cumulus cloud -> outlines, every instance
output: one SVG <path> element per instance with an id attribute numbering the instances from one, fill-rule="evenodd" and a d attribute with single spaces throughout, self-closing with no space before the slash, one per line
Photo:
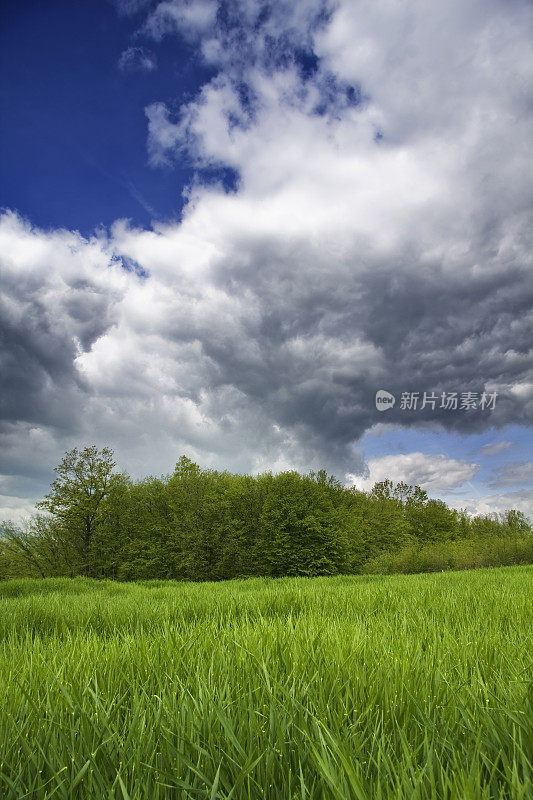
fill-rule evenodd
<path id="1" fill-rule="evenodd" d="M 161 102 L 147 108 L 152 163 L 165 163 L 186 150 L 200 167 L 223 165 L 239 173 L 238 193 L 225 198 L 200 188 L 191 198 L 196 214 L 224 236 L 219 271 L 225 281 L 238 279 L 255 296 L 267 297 L 279 316 L 295 313 L 301 347 L 316 352 L 315 328 L 319 319 L 342 351 L 349 341 L 362 341 L 374 352 L 371 378 L 356 368 L 326 390 L 337 409 L 334 420 L 347 438 L 356 438 L 371 418 L 371 394 L 381 383 L 396 394 L 409 390 L 498 392 L 498 403 L 490 424 L 511 420 L 528 423 L 533 412 L 531 340 L 530 170 L 528 147 L 532 119 L 523 113 L 532 61 L 520 27 L 531 14 L 521 3 L 508 15 L 503 4 L 493 3 L 488 17 L 457 4 L 437 4 L 430 12 L 417 5 L 341 4 L 325 23 L 322 3 L 305 3 L 305 31 L 320 58 L 313 73 L 302 73 L 301 48 L 310 47 L 284 2 L 262 21 L 259 8 L 241 2 L 239 19 L 212 29 L 211 35 L 220 42 L 222 71 L 177 116 Z M 387 417 L 398 424 L 437 423 L 466 431 L 486 427 L 488 415 L 404 412 L 397 406 Z M 241 42 L 236 58 L 227 64 L 232 41 Z M 349 420 L 341 424 L 340 409 L 346 409 Z M 517 139 L 517 149 L 510 149 L 509 136 Z"/>
<path id="2" fill-rule="evenodd" d="M 364 470 L 356 442 L 373 424 L 439 427 L 466 433 L 509 423 L 530 424 L 533 414 L 531 331 L 533 313 L 531 185 L 533 59 L 528 35 L 533 9 L 527 1 L 476 3 L 442 0 L 433 3 L 337 2 L 272 3 L 164 0 L 149 12 L 143 29 L 155 38 L 177 34 L 188 39 L 216 74 L 178 111 L 157 99 L 146 109 L 151 163 L 168 165 L 185 154 L 199 171 L 180 222 L 141 231 L 120 220 L 107 232 L 86 240 L 71 231 L 38 231 L 13 213 L 1 217 L 0 254 L 3 272 L 2 314 L 7 326 L 3 355 L 12 387 L 4 400 L 2 437 L 28 437 L 30 429 L 50 436 L 56 447 L 85 440 L 114 443 L 129 468 L 140 473 L 168 468 L 184 450 L 203 463 L 237 469 L 325 467 L 343 477 Z M 417 453 L 369 463 L 371 473 L 413 481 L 432 489 L 456 487 L 476 473 L 476 464 Z M 494 411 L 402 410 L 399 403 L 384 415 L 375 410 L 374 395 L 382 387 L 399 396 L 404 391 L 498 393 Z M 204 168 L 232 169 L 237 177 L 233 192 L 202 180 Z"/>
<path id="3" fill-rule="evenodd" d="M 531 523 L 533 523 L 533 489 L 524 489 L 505 493 L 484 495 L 474 498 L 463 499 L 458 506 L 465 509 L 472 514 L 499 514 L 511 509 L 516 509 L 520 510 L 524 513 Z"/>
<path id="4" fill-rule="evenodd" d="M 429 492 L 434 493 L 456 488 L 473 478 L 479 469 L 479 465 L 463 459 L 459 460 L 447 457 L 443 454 L 434 455 L 417 452 L 412 453 L 383 456 L 370 459 L 367 466 L 368 473 L 365 479 L 353 475 L 349 476 L 352 481 L 359 489 L 370 490 L 376 482 L 389 479 L 395 482 L 404 482 L 411 485 L 417 485 Z"/>
<path id="5" fill-rule="evenodd" d="M 168 33 L 179 32 L 194 40 L 211 31 L 216 22 L 219 3 L 215 0 L 166 0 L 158 3 L 147 19 L 144 27 L 147 32 L 157 39 L 161 38 Z"/>

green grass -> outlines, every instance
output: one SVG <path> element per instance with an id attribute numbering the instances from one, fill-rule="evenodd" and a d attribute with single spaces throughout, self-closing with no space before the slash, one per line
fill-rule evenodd
<path id="1" fill-rule="evenodd" d="M 533 567 L 513 567 L 457 573 L 305 579 L 254 579 L 214 584 L 145 583 L 121 584 L 80 579 L 16 580 L 0 583 L 0 797 L 4 800 L 27 798 L 132 798 L 207 798 L 400 800 L 494 798 L 530 798 L 533 794 L 531 661 Z"/>

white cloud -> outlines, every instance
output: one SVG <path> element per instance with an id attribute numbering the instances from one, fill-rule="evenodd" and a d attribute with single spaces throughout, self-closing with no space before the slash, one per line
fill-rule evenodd
<path id="1" fill-rule="evenodd" d="M 468 497 L 449 504 L 459 508 L 463 508 L 472 514 L 483 514 L 502 513 L 510 509 L 517 509 L 523 512 L 533 524 L 533 489 L 523 489 L 523 490 L 504 493 L 488 494 L 475 497 Z"/>
<path id="2" fill-rule="evenodd" d="M 30 499 L 0 494 L 0 522 L 9 520 L 18 524 L 29 518 L 36 513 L 35 504 L 39 498 L 34 501 Z"/>
<path id="3" fill-rule="evenodd" d="M 179 31 L 189 37 L 195 39 L 210 30 L 215 23 L 218 7 L 218 0 L 196 0 L 189 2 L 182 0 L 165 0 L 156 6 L 155 10 L 149 15 L 144 29 L 157 39 L 168 33 Z"/>
<path id="4" fill-rule="evenodd" d="M 411 453 L 376 457 L 368 461 L 368 476 L 364 479 L 354 475 L 347 476 L 359 489 L 370 490 L 376 482 L 389 479 L 395 482 L 404 482 L 411 485 L 418 485 L 423 489 L 433 494 L 459 487 L 474 477 L 479 469 L 479 465 L 463 459 L 459 460 L 447 457 L 443 454 L 434 455 L 417 452 Z"/>

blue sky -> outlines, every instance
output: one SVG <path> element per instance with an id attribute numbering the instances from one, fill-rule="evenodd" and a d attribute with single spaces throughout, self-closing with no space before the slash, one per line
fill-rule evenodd
<path id="1" fill-rule="evenodd" d="M 531 163 L 533 59 L 529 42 L 533 8 L 527 0 L 390 4 L 384 0 L 315 0 L 260 2 L 249 0 L 54 0 L 2 3 L 1 60 L 0 244 L 3 388 L 0 409 L 0 516 L 23 517 L 43 494 L 65 449 L 89 443 L 114 447 L 120 466 L 136 475 L 168 472 L 183 452 L 206 466 L 242 471 L 323 468 L 366 488 L 384 477 L 417 483 L 457 506 L 484 513 L 518 506 L 532 516 L 533 320 Z M 403 391 L 498 393 L 490 411 L 402 410 L 398 399 Z M 395 409 L 377 412 L 374 395 L 382 388 L 397 396 Z"/>
<path id="2" fill-rule="evenodd" d="M 170 170 L 150 168 L 146 148 L 146 118 L 144 108 L 155 99 L 176 104 L 194 95 L 213 71 L 201 64 L 191 47 L 182 41 L 164 39 L 157 44 L 156 68 L 119 67 L 120 54 L 132 46 L 153 52 L 153 43 L 138 33 L 142 20 L 139 15 L 121 16 L 109 1 L 87 0 L 43 3 L 30 1 L 22 8 L 19 2 L 4 2 L 1 40 L 2 82 L 0 205 L 18 209 L 38 226 L 75 228 L 88 235 L 97 225 L 109 225 L 119 217 L 128 217 L 136 224 L 148 226 L 153 219 L 178 219 L 183 204 L 182 189 L 192 180 L 193 170 L 185 158 Z"/>
<path id="3" fill-rule="evenodd" d="M 489 428 L 481 433 L 475 434 L 401 428 L 374 433 L 370 432 L 364 436 L 361 443 L 367 459 L 371 464 L 378 465 L 383 458 L 382 471 L 376 477 L 380 477 L 391 463 L 386 458 L 413 453 L 425 454 L 429 459 L 446 453 L 448 468 L 452 473 L 453 462 L 464 463 L 468 467 L 475 465 L 472 476 L 460 479 L 450 487 L 444 486 L 439 472 L 436 485 L 426 485 L 430 494 L 440 497 L 455 507 L 476 508 L 480 502 L 483 513 L 491 513 L 493 500 L 485 499 L 488 495 L 491 499 L 503 490 L 501 473 L 505 471 L 509 478 L 504 481 L 506 498 L 510 494 L 519 493 L 531 480 L 531 470 L 528 477 L 528 465 L 531 461 L 531 440 L 527 430 L 520 426 L 509 425 L 499 429 Z M 424 471 L 424 462 L 415 461 L 414 468 Z M 431 462 L 426 467 L 426 479 L 430 479 L 428 467 L 435 466 Z M 511 474 L 510 468 L 517 464 L 521 466 Z M 405 465 L 400 462 L 397 466 L 401 470 Z M 362 485 L 367 486 L 370 481 L 365 481 Z"/>

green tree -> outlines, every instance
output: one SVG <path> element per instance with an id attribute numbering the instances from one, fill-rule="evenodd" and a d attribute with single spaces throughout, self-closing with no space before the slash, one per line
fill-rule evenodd
<path id="1" fill-rule="evenodd" d="M 431 499 L 417 511 L 417 520 L 418 524 L 417 535 L 419 542 L 441 542 L 456 539 L 459 531 L 458 514 L 454 509 L 450 509 L 443 501 Z"/>
<path id="2" fill-rule="evenodd" d="M 523 512 L 515 509 L 508 509 L 502 514 L 500 516 L 502 526 L 508 529 L 512 535 L 531 533 L 531 527 L 527 518 Z"/>
<path id="3" fill-rule="evenodd" d="M 394 489 L 393 481 L 387 480 L 375 484 L 370 495 L 366 518 L 370 521 L 369 532 L 369 537 L 366 542 L 366 551 L 367 557 L 372 557 L 381 551 L 397 549 L 411 543 L 411 534 L 402 499 Z"/>
<path id="4" fill-rule="evenodd" d="M 342 540 L 339 515 L 333 504 L 327 481 L 315 480 L 315 476 L 302 476 L 293 471 L 279 474 L 272 478 L 268 493 L 264 500 L 260 521 L 260 534 L 257 547 L 263 557 L 269 574 L 275 577 L 286 575 L 324 575 L 337 573 L 342 559 Z"/>
<path id="5" fill-rule="evenodd" d="M 84 574 L 98 574 L 98 570 L 91 560 L 91 546 L 97 530 L 105 516 L 106 510 L 105 504 L 116 475 L 113 471 L 116 465 L 113 452 L 108 446 L 99 451 L 95 445 L 79 450 L 75 448 L 67 452 L 59 465 L 55 470 L 57 476 L 51 486 L 51 490 L 37 506 L 51 514 L 69 535 L 72 546 L 80 558 L 80 571 Z"/>

